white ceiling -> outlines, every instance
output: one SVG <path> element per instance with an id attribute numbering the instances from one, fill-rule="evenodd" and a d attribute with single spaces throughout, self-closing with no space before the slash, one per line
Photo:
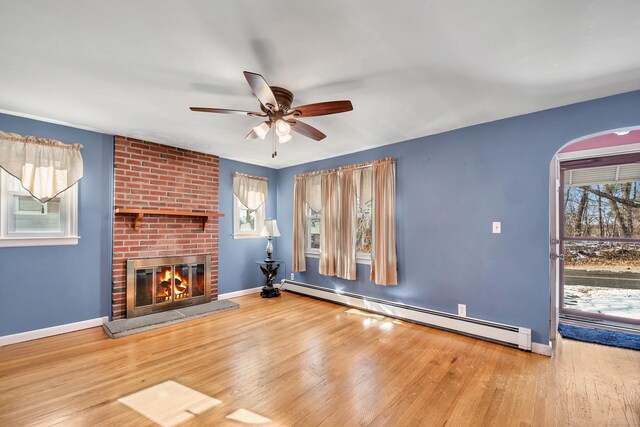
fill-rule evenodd
<path id="1" fill-rule="evenodd" d="M 361 150 L 480 123 L 633 90 L 640 89 L 640 1 L 541 0 L 537 1 L 490 0 L 340 1 L 171 0 L 71 1 L 2 0 L 0 4 L 0 110 L 109 133 L 135 137 L 277 168 Z M 189 112 L 190 106 L 256 110 L 259 106 L 241 73 L 245 70 L 261 73 L 270 85 L 287 87 L 295 94 L 294 105 L 350 98 L 355 111 L 304 120 L 328 135 L 321 143 L 296 135 L 272 160 L 270 142 L 243 140 L 258 118 Z"/>

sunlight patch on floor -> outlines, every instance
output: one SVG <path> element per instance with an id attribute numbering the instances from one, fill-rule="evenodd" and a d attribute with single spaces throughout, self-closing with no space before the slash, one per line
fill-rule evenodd
<path id="1" fill-rule="evenodd" d="M 383 319 L 386 317 L 385 316 L 364 311 L 352 308 L 345 311 L 345 313 L 369 317 L 377 319 Z"/>
<path id="2" fill-rule="evenodd" d="M 245 409 L 241 408 L 226 416 L 226 418 L 243 423 L 252 425 L 259 424 L 263 424 L 271 422 L 271 419 L 262 416 Z"/>
<path id="3" fill-rule="evenodd" d="M 191 419 L 222 402 L 173 381 L 167 381 L 118 399 L 118 401 L 163 427 L 172 427 Z"/>

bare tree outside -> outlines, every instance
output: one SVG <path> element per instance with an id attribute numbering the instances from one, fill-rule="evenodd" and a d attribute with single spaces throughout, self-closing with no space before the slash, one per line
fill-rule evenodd
<path id="1" fill-rule="evenodd" d="M 371 254 L 372 236 L 372 218 L 371 211 L 373 202 L 369 201 L 362 207 L 358 202 L 356 221 L 356 253 L 364 253 Z"/>
<path id="2" fill-rule="evenodd" d="M 566 237 L 603 237 L 640 238 L 640 204 L 638 200 L 638 181 L 618 184 L 601 184 L 567 188 L 565 194 L 564 224 Z"/>
<path id="3" fill-rule="evenodd" d="M 595 313 L 636 320 L 640 319 L 640 244 L 628 239 L 640 239 L 640 202 L 638 194 L 639 181 L 612 183 L 600 183 L 588 185 L 566 186 L 564 192 L 564 292 L 563 307 L 584 312 Z"/>

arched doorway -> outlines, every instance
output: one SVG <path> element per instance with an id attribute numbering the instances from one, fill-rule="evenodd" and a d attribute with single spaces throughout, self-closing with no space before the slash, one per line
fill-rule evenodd
<path id="1" fill-rule="evenodd" d="M 555 339 L 558 322 L 580 324 L 611 329 L 640 330 L 640 126 L 613 130 L 577 139 L 566 144 L 554 156 L 550 169 L 550 229 L 551 327 L 550 336 Z"/>

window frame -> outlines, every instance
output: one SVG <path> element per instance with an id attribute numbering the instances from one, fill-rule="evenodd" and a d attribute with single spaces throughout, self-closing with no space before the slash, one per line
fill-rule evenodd
<path id="1" fill-rule="evenodd" d="M 239 239 L 255 239 L 262 238 L 260 234 L 264 225 L 266 207 L 265 209 L 266 202 L 263 204 L 255 211 L 256 215 L 256 230 L 251 230 L 249 231 L 240 229 L 240 205 L 247 207 L 242 204 L 237 196 L 233 193 L 233 236 L 234 240 Z"/>
<path id="2" fill-rule="evenodd" d="M 356 263 L 371 265 L 371 252 L 368 253 L 364 252 L 360 252 L 356 251 Z M 371 218 L 371 234 L 373 234 L 373 210 L 372 212 L 373 204 L 373 199 L 366 203 L 370 203 L 370 210 L 369 214 Z M 355 203 L 359 204 L 359 200 L 357 198 Z M 358 244 L 357 239 L 357 235 L 356 238 L 356 249 Z M 357 226 L 357 212 L 356 214 L 356 228 Z M 370 242 L 373 244 L 373 241 Z"/>
<path id="3" fill-rule="evenodd" d="M 79 243 L 78 228 L 78 182 L 58 195 L 60 199 L 60 214 L 63 231 L 59 232 L 11 232 L 10 227 L 13 223 L 13 215 L 16 208 L 14 201 L 15 196 L 33 196 L 21 186 L 19 190 L 10 190 L 10 179 L 17 179 L 4 170 L 0 168 L 0 247 L 54 246 L 69 245 L 75 245 Z"/>
<path id="4" fill-rule="evenodd" d="M 305 203 L 306 210 L 305 219 L 305 256 L 309 258 L 320 258 L 321 248 L 311 248 L 309 239 L 310 235 L 308 228 L 308 223 L 310 215 L 310 212 L 313 212 L 307 203 Z M 355 257 L 356 263 L 358 264 L 371 265 L 371 253 L 356 252 Z M 322 217 L 320 211 L 316 214 L 319 215 L 320 223 L 320 227 L 322 227 Z"/>
<path id="5" fill-rule="evenodd" d="M 315 214 L 319 217 L 317 218 L 320 222 L 320 227 L 322 227 L 322 219 L 321 212 L 317 212 L 313 211 L 309 205 L 305 202 L 306 211 L 305 216 L 305 253 L 307 257 L 314 258 L 319 258 L 321 252 L 320 248 L 310 248 L 310 231 L 308 227 L 310 219 L 316 219 L 311 217 Z"/>
<path id="6" fill-rule="evenodd" d="M 565 221 L 565 202 L 564 196 L 565 188 L 565 173 L 578 169 L 627 164 L 640 162 L 640 153 L 625 154 L 561 161 L 559 165 L 560 174 L 558 178 L 557 188 L 558 194 L 558 212 L 559 238 L 558 242 L 559 248 L 559 254 L 564 254 L 557 261 L 559 270 L 558 309 L 560 317 L 573 316 L 584 319 L 595 319 L 599 321 L 639 325 L 640 319 L 630 318 L 575 309 L 566 306 L 564 300 L 565 294 L 564 267 L 565 242 L 608 242 L 631 243 L 640 243 L 640 238 L 618 237 L 566 236 Z"/>

